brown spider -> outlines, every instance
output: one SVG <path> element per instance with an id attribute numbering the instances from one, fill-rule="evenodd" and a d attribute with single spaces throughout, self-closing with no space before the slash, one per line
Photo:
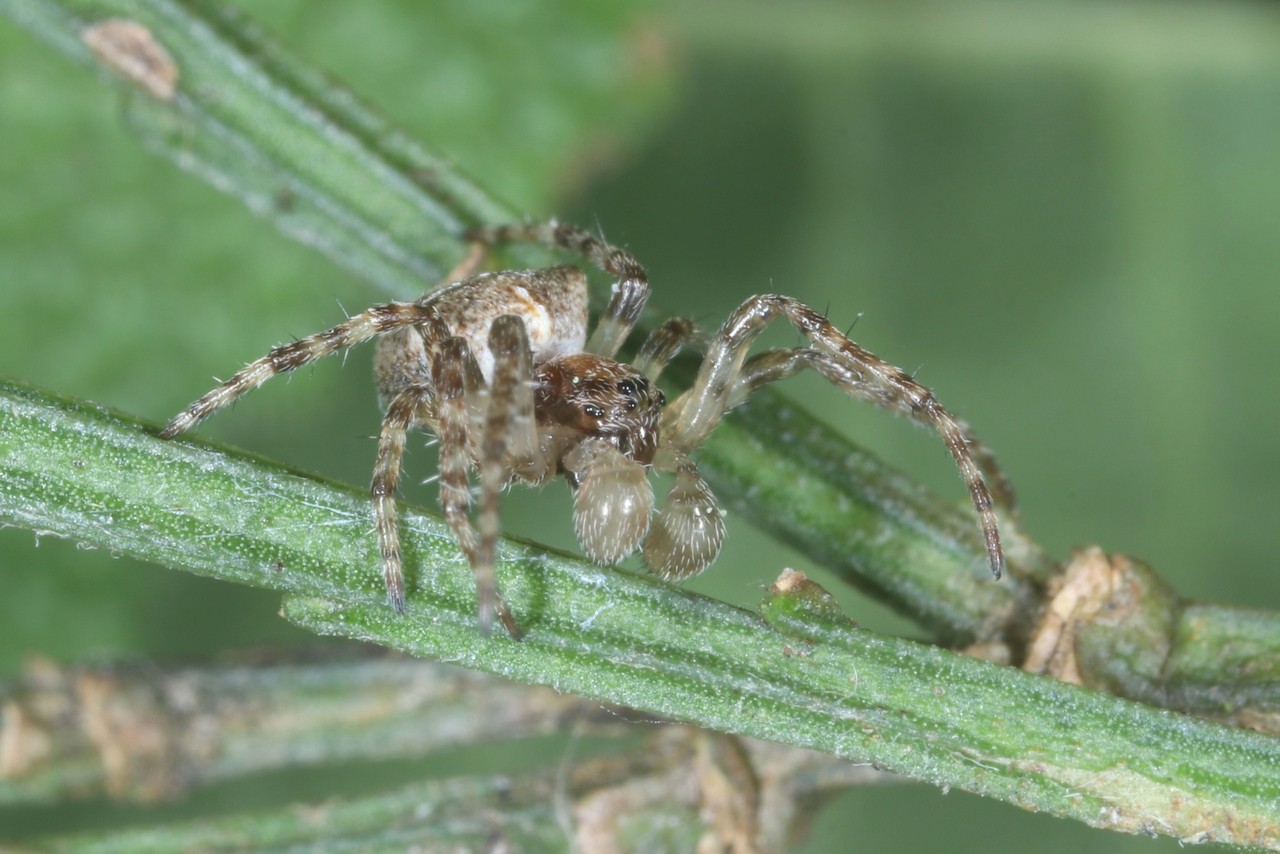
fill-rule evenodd
<path id="1" fill-rule="evenodd" d="M 614 359 L 650 295 L 647 274 L 633 256 L 574 226 L 553 223 L 483 228 L 469 235 L 477 245 L 445 284 L 414 301 L 375 306 L 326 331 L 277 347 L 193 403 L 159 433 L 171 439 L 273 377 L 379 335 L 374 371 L 385 410 L 371 492 L 385 581 L 392 606 L 403 611 L 405 593 L 394 499 L 407 430 L 423 427 L 439 435 L 440 506 L 477 579 L 480 626 L 487 630 L 496 614 L 514 638 L 520 630 L 496 588 L 494 568 L 500 490 L 513 481 L 541 484 L 562 473 L 574 491 L 574 530 L 587 557 L 600 564 L 614 564 L 641 548 L 646 566 L 666 580 L 681 580 L 703 571 L 719 554 L 726 529 L 715 498 L 690 457 L 725 414 L 757 389 L 811 367 L 844 392 L 935 428 L 958 466 L 978 514 L 992 571 L 999 578 L 1004 561 L 987 475 L 1003 502 L 1012 493 L 989 452 L 922 385 L 850 340 L 823 316 L 790 297 L 769 294 L 749 297 L 705 345 L 705 357 L 692 387 L 669 405 L 654 382 L 683 345 L 703 343 L 691 321 L 670 319 L 648 336 L 633 365 Z M 617 278 L 606 312 L 588 339 L 587 275 L 576 266 L 476 274 L 486 245 L 529 240 L 574 252 Z M 787 318 L 812 346 L 767 351 L 746 359 L 751 344 L 772 319 Z M 674 483 L 656 514 L 649 469 L 673 473 Z M 470 473 L 477 470 L 481 489 L 477 525 L 471 525 Z"/>

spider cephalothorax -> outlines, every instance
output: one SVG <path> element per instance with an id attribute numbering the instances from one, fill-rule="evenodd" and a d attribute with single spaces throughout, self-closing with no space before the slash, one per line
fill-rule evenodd
<path id="1" fill-rule="evenodd" d="M 497 591 L 494 569 L 500 491 L 510 482 L 542 483 L 562 473 L 574 489 L 574 532 L 589 558 L 604 565 L 618 562 L 640 548 L 648 568 L 666 579 L 680 580 L 704 570 L 719 553 L 726 530 L 716 500 L 690 457 L 728 411 L 761 387 L 810 367 L 844 392 L 935 428 L 958 465 L 979 516 L 992 570 L 998 578 L 1004 563 L 991 493 L 1011 504 L 1012 492 L 989 452 L 913 378 L 860 347 L 813 310 L 789 297 L 770 294 L 750 297 L 705 341 L 689 320 L 669 319 L 648 336 L 632 365 L 615 359 L 644 306 L 649 291 L 646 272 L 632 256 L 573 226 L 556 223 L 479 229 L 471 235 L 478 244 L 447 284 L 410 303 L 378 305 L 327 331 L 278 347 L 196 401 L 161 431 L 164 438 L 175 436 L 273 376 L 378 336 L 375 374 L 385 411 L 371 493 L 387 591 L 397 610 L 406 606 L 394 499 L 407 430 L 418 427 L 437 433 L 440 449 L 440 506 L 477 578 L 480 624 L 487 628 L 496 614 L 514 637 L 519 627 Z M 475 274 L 487 244 L 531 240 L 574 252 L 617 277 L 609 304 L 589 339 L 586 275 L 575 266 Z M 655 381 L 683 346 L 694 343 L 706 351 L 697 379 L 669 407 Z M 769 321 L 786 318 L 809 341 L 809 346 L 766 351 L 748 358 L 749 349 Z M 648 476 L 653 469 L 674 475 L 665 500 L 657 508 Z M 471 473 L 480 476 L 480 509 L 472 524 Z"/>
<path id="2" fill-rule="evenodd" d="M 652 463 L 658 446 L 660 420 L 665 397 L 661 391 L 652 387 L 644 375 L 629 365 L 596 354 L 580 353 L 556 358 L 540 366 L 535 373 L 535 413 L 539 424 L 567 426 L 578 434 L 606 440 L 628 458 L 646 465 Z"/>

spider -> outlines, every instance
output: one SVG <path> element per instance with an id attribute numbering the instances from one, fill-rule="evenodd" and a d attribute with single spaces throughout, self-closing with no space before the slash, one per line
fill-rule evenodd
<path id="1" fill-rule="evenodd" d="M 575 226 L 555 222 L 480 228 L 468 233 L 474 248 L 444 284 L 413 302 L 393 302 L 373 307 L 328 330 L 275 348 L 188 406 L 160 432 L 172 439 L 273 377 L 378 336 L 374 373 L 384 411 L 371 490 L 374 520 L 388 597 L 398 611 L 406 606 L 395 498 L 407 430 L 423 427 L 439 437 L 439 505 L 476 577 L 479 626 L 487 632 L 496 616 L 514 638 L 521 629 L 497 589 L 494 567 L 500 491 L 510 483 L 542 484 L 563 473 L 574 493 L 574 531 L 587 557 L 600 564 L 615 564 L 639 549 L 648 568 L 666 580 L 685 580 L 710 566 L 721 549 L 726 529 L 715 498 L 691 456 L 728 412 L 761 387 L 810 368 L 846 393 L 935 428 L 959 468 L 980 521 L 991 570 L 998 579 L 1005 565 L 988 478 L 1003 504 L 1013 496 L 993 457 L 926 387 L 849 339 L 820 314 L 792 298 L 771 293 L 749 297 L 708 340 L 687 319 L 668 319 L 648 336 L 631 365 L 615 358 L 649 298 L 648 274 L 632 255 Z M 607 309 L 588 338 L 587 275 L 575 265 L 478 273 L 487 247 L 510 242 L 532 242 L 571 252 L 617 278 Z M 655 383 L 664 368 L 685 345 L 703 348 L 705 355 L 692 386 L 669 404 Z M 811 346 L 769 350 L 746 358 L 755 339 L 775 318 L 786 318 Z M 649 470 L 671 473 L 674 483 L 656 512 Z M 472 524 L 471 471 L 479 475 L 479 510 Z"/>

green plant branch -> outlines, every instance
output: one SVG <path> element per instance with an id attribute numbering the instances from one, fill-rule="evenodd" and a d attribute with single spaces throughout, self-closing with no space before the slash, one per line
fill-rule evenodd
<path id="1" fill-rule="evenodd" d="M 1032 641 L 1032 650 L 1024 667 L 1039 671 L 1029 660 L 1044 656 L 1035 649 L 1047 641 L 1058 663 L 1048 663 L 1044 671 L 1075 679 L 1082 684 L 1142 702 L 1224 720 L 1264 732 L 1280 735 L 1280 617 L 1274 613 L 1184 600 L 1155 571 L 1140 561 L 1091 548 L 1080 551 L 1068 568 Z M 1064 614 L 1062 603 L 1070 603 L 1069 613 Z"/>
<path id="2" fill-rule="evenodd" d="M 409 507 L 402 521 L 408 566 L 421 568 L 405 615 L 390 610 L 381 591 L 364 490 L 334 485 L 197 442 L 156 440 L 132 420 L 6 384 L 0 390 L 0 520 L 203 574 L 287 592 L 286 617 L 315 631 L 355 638 L 727 732 L 823 751 L 944 786 L 955 786 L 1049 813 L 1117 829 L 1279 847 L 1280 740 L 1180 716 L 913 642 L 878 637 L 805 605 L 805 597 L 782 592 L 772 596 L 762 617 L 641 576 L 597 567 L 530 545 L 504 541 L 499 552 L 499 582 L 528 635 L 522 642 L 476 632 L 473 578 L 442 521 Z"/>
<path id="3" fill-rule="evenodd" d="M 92 852 L 96 854 L 191 851 L 260 851 L 303 846 L 329 850 L 481 850 L 496 837 L 510 843 L 513 850 L 548 851 L 566 848 L 566 834 L 557 814 L 558 776 L 554 771 L 520 775 L 502 774 L 476 779 L 431 780 L 366 797 L 329 801 L 305 810 L 295 806 L 171 824 L 39 839 L 41 852 Z M 697 833 L 696 813 L 674 805 L 651 816 L 675 823 L 685 833 Z"/>
<path id="4" fill-rule="evenodd" d="M 91 852 L 95 854 L 190 851 L 256 851 L 311 846 L 332 850 L 483 850 L 498 837 L 517 850 L 546 851 L 566 849 L 566 831 L 557 812 L 557 799 L 569 795 L 560 786 L 560 773 L 548 771 L 521 775 L 503 774 L 480 778 L 432 780 L 365 797 L 329 801 L 306 810 L 290 807 L 164 825 L 39 839 L 40 850 L 51 852 Z M 697 839 L 697 812 L 682 804 L 668 804 L 649 811 L 644 818 L 672 823 L 681 837 Z M 608 787 L 616 778 L 599 774 L 593 781 Z"/>
<path id="5" fill-rule="evenodd" d="M 79 63 L 99 68 L 107 79 L 126 88 L 128 124 L 148 149 L 164 156 L 206 182 L 240 199 L 251 211 L 271 219 L 287 235 L 317 249 L 339 265 L 396 298 L 413 298 L 442 276 L 462 254 L 457 235 L 479 222 L 512 221 L 516 212 L 494 200 L 452 166 L 399 132 L 319 73 L 280 50 L 236 10 L 198 0 L 2 0 L 0 10 Z M 154 98 L 95 57 L 81 37 L 89 27 L 111 18 L 143 24 L 176 65 L 177 87 L 171 99 Z"/>

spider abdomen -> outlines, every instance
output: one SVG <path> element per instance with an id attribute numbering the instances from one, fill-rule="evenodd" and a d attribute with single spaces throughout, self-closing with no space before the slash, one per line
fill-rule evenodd
<path id="1" fill-rule="evenodd" d="M 490 330 L 498 317 L 517 316 L 524 325 L 534 365 L 565 354 L 580 352 L 585 345 L 588 325 L 587 278 L 576 266 L 563 265 L 544 269 L 481 273 L 429 292 L 413 304 L 429 317 L 416 325 L 402 328 L 379 338 L 375 360 L 375 374 L 383 407 L 409 385 L 431 385 L 431 365 L 444 338 L 463 338 L 486 384 L 493 381 L 495 358 L 489 343 Z"/>

